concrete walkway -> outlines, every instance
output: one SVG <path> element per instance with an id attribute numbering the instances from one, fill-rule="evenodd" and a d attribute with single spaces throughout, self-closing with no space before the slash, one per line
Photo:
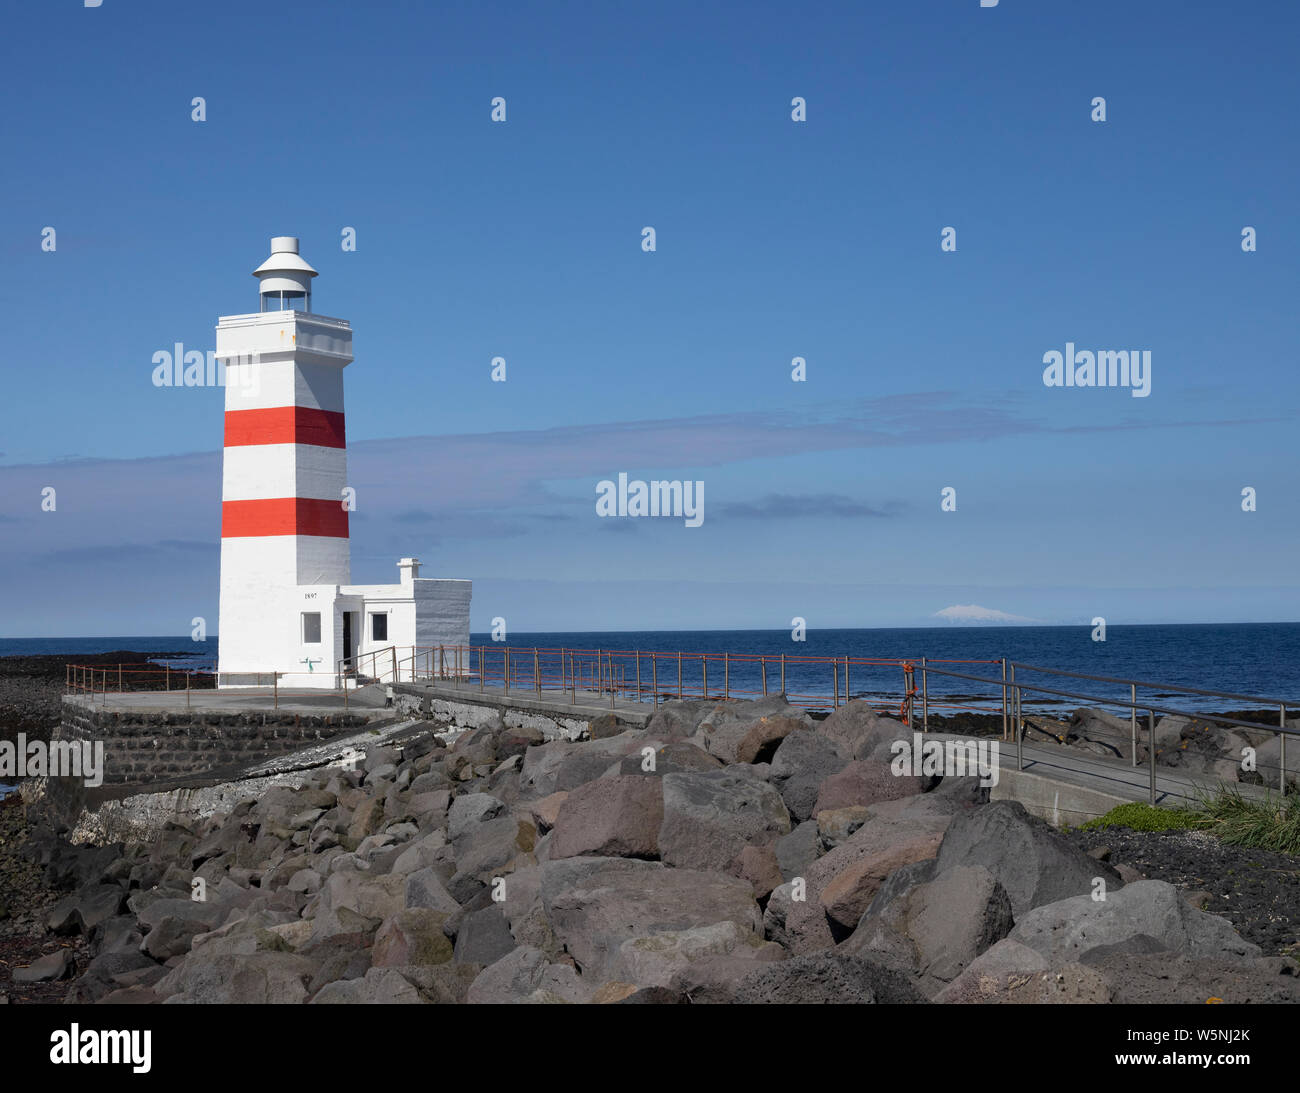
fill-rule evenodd
<path id="1" fill-rule="evenodd" d="M 1059 824 L 1077 824 L 1100 815 L 1121 804 L 1151 800 L 1151 769 L 1146 765 L 1132 766 L 1130 761 L 1109 758 L 1060 745 L 1036 743 L 1022 745 L 1023 769 L 1017 769 L 1016 744 L 1012 742 L 999 742 L 1000 781 L 991 794 L 994 799 L 1012 798 L 1020 801 L 1030 811 Z M 1217 790 L 1217 784 L 1207 779 L 1201 781 L 1157 765 L 1155 783 L 1155 804 L 1177 808 L 1197 805 L 1204 796 Z M 1236 782 L 1233 787 L 1246 797 L 1263 798 L 1270 791 L 1265 787 Z"/>

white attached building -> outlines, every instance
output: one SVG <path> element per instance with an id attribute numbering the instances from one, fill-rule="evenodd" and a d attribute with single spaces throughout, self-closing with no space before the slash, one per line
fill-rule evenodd
<path id="1" fill-rule="evenodd" d="M 219 687 L 268 686 L 274 672 L 284 688 L 338 686 L 340 662 L 370 678 L 391 679 L 394 663 L 406 679 L 414 653 L 421 671 L 439 670 L 439 647 L 468 646 L 471 581 L 420 578 L 417 558 L 399 560 L 400 582 L 392 585 L 351 585 L 348 512 L 353 508 L 347 477 L 342 370 L 353 360 L 350 323 L 311 312 L 311 281 L 317 274 L 299 255 L 296 237 L 275 237 L 271 257 L 258 268 L 260 310 L 256 313 L 221 317 L 216 330 L 216 355 L 226 369 L 218 682 Z"/>

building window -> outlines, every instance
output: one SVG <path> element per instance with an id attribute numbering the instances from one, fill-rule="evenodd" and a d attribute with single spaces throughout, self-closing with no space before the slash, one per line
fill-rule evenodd
<path id="1" fill-rule="evenodd" d="M 304 644 L 321 644 L 321 613 L 302 613 L 302 640 Z"/>
<path id="2" fill-rule="evenodd" d="M 378 642 L 384 641 L 388 640 L 388 615 L 385 613 L 374 613 L 371 615 L 372 625 L 372 640 Z"/>

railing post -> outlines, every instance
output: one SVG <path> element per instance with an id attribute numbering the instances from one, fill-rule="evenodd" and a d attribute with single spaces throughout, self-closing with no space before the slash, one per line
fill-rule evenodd
<path id="1" fill-rule="evenodd" d="M 539 664 L 539 654 L 536 646 L 534 649 L 534 670 L 535 692 L 541 694 L 541 682 Z"/>
<path id="2" fill-rule="evenodd" d="M 1138 738 L 1136 706 L 1136 683 L 1130 685 L 1131 695 L 1131 741 L 1132 759 L 1131 764 L 1135 769 L 1138 763 L 1137 754 L 1137 740 Z"/>
<path id="3" fill-rule="evenodd" d="M 191 674 L 188 670 L 186 673 L 186 708 L 189 709 L 191 700 L 190 693 L 190 678 Z M 120 688 L 120 682 L 119 684 L 119 690 Z"/>
<path id="4" fill-rule="evenodd" d="M 1148 727 L 1149 775 L 1149 802 L 1153 807 L 1156 802 L 1156 794 L 1155 729 L 1155 710 L 1148 710 Z"/>
<path id="5" fill-rule="evenodd" d="M 391 659 L 391 669 L 392 679 L 394 683 L 399 682 L 397 673 L 396 650 L 395 646 L 390 647 Z"/>
<path id="6" fill-rule="evenodd" d="M 652 700 L 653 708 L 657 709 L 658 694 L 657 679 L 657 654 L 652 651 Z"/>
<path id="7" fill-rule="evenodd" d="M 681 700 L 683 696 L 683 684 L 682 661 L 682 653 L 679 651 L 677 655 L 678 681 L 679 700 Z"/>
<path id="8" fill-rule="evenodd" d="M 273 685 L 274 705 L 274 709 L 278 710 L 278 678 L 279 672 L 275 671 L 273 674 Z"/>
<path id="9" fill-rule="evenodd" d="M 119 662 L 118 671 L 119 693 L 123 693 L 123 683 L 122 666 Z"/>
<path id="10" fill-rule="evenodd" d="M 780 678 L 781 684 L 780 690 L 782 695 L 786 695 L 786 654 L 782 653 L 781 656 L 781 674 Z"/>
<path id="11" fill-rule="evenodd" d="M 1023 770 L 1023 732 L 1021 702 L 1021 693 L 1019 687 L 1015 683 L 1015 667 L 1014 662 L 1011 666 L 1011 682 L 1013 689 L 1013 729 L 1016 736 L 1017 758 L 1017 770 Z"/>
<path id="12" fill-rule="evenodd" d="M 729 652 L 724 651 L 724 700 L 729 700 Z"/>
<path id="13" fill-rule="evenodd" d="M 637 697 L 638 704 L 642 701 L 641 668 L 640 667 L 640 653 L 638 649 L 635 654 L 636 659 L 635 664 L 636 675 Z"/>
<path id="14" fill-rule="evenodd" d="M 762 687 L 762 692 L 765 698 L 768 695 L 765 656 L 761 655 L 760 660 Z"/>
<path id="15" fill-rule="evenodd" d="M 702 672 L 702 697 L 707 699 L 708 695 L 707 678 L 707 654 L 701 654 Z"/>
<path id="16" fill-rule="evenodd" d="M 166 690 L 170 692 L 170 665 L 165 666 L 166 674 Z M 120 665 L 119 667 L 119 679 L 120 677 Z M 105 693 L 106 691 L 106 683 L 105 685 Z"/>
<path id="17" fill-rule="evenodd" d="M 838 661 L 832 658 L 833 678 L 833 709 L 838 709 L 839 687 Z"/>
<path id="18" fill-rule="evenodd" d="M 615 709 L 615 697 L 618 692 L 618 684 L 616 681 L 614 673 L 614 666 L 612 660 L 612 652 L 608 655 L 610 690 L 610 703 L 611 709 Z"/>
<path id="19" fill-rule="evenodd" d="M 847 654 L 845 657 L 845 689 L 844 693 L 846 706 L 851 701 L 850 680 L 850 662 Z"/>
<path id="20" fill-rule="evenodd" d="M 481 646 L 479 652 L 480 658 L 479 665 L 480 689 L 481 693 L 485 687 L 485 647 Z"/>
<path id="21" fill-rule="evenodd" d="M 1001 658 L 1002 698 L 1002 738 L 1004 742 L 1007 740 L 1008 728 L 1008 721 L 1007 688 L 1006 684 L 1007 676 L 1007 662 L 1005 656 Z"/>
<path id="22" fill-rule="evenodd" d="M 1279 787 L 1281 793 L 1285 798 L 1286 786 L 1286 734 L 1283 730 L 1279 735 L 1279 752 L 1280 764 Z M 1279 725 L 1282 730 L 1286 729 L 1286 704 L 1280 704 L 1280 714 Z"/>
<path id="23" fill-rule="evenodd" d="M 927 658 L 923 656 L 921 659 L 922 675 L 922 697 L 923 719 L 923 731 L 928 733 L 928 685 Z"/>
<path id="24" fill-rule="evenodd" d="M 508 646 L 503 648 L 503 681 L 504 691 L 507 695 L 510 691 L 510 651 Z"/>

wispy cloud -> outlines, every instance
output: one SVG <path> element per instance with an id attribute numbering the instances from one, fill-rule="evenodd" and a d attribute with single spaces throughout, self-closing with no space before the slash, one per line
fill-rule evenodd
<path id="1" fill-rule="evenodd" d="M 873 505 L 853 499 L 844 495 L 824 493 L 807 495 L 769 494 L 755 502 L 727 502 L 718 507 L 724 516 L 748 519 L 760 518 L 783 519 L 830 517 L 834 518 L 893 517 L 902 513 L 906 507 L 902 502 L 892 501 L 879 505 Z"/>

